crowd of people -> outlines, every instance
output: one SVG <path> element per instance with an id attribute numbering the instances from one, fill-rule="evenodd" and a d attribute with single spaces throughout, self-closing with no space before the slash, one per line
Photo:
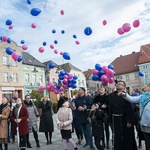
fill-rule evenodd
<path id="1" fill-rule="evenodd" d="M 134 89 L 130 95 L 125 91 L 126 87 L 126 83 L 123 81 L 117 81 L 116 85 L 112 92 L 108 93 L 104 87 L 101 87 L 97 93 L 93 96 L 86 94 L 85 88 L 80 87 L 77 94 L 72 98 L 68 98 L 62 91 L 60 94 L 60 98 L 58 102 L 58 108 L 56 116 L 57 127 L 60 131 L 61 136 L 62 140 L 63 150 L 67 150 L 67 142 L 69 142 L 74 150 L 78 150 L 78 145 L 83 145 L 83 148 L 87 149 L 87 147 L 92 150 L 96 149 L 101 150 L 107 149 L 118 150 L 135 150 L 142 148 L 142 141 L 145 141 L 146 150 L 150 150 L 150 117 L 149 113 L 150 107 L 150 85 L 145 85 L 140 92 L 139 89 Z M 15 141 L 15 135 L 17 135 L 18 147 L 19 149 L 24 150 L 27 148 L 32 148 L 30 141 L 29 134 L 32 133 L 38 148 L 40 147 L 40 143 L 39 139 L 38 132 L 43 132 L 45 135 L 47 145 L 52 144 L 52 134 L 54 131 L 54 126 L 52 114 L 52 103 L 47 95 L 43 96 L 43 97 L 37 107 L 33 103 L 29 95 L 26 95 L 24 100 L 13 98 L 11 106 L 7 97 L 3 97 L 2 102 L 0 106 L 0 150 L 3 150 L 3 144 L 5 150 L 8 150 L 9 135 L 11 135 L 12 143 L 16 142 Z M 75 132 L 77 140 L 76 143 L 72 138 L 72 133 Z M 9 123 L 9 119 L 11 124 L 11 130 L 10 134 L 8 129 Z M 138 141 L 136 140 L 135 131 L 137 131 Z M 37 122 L 39 119 L 39 130 Z"/>

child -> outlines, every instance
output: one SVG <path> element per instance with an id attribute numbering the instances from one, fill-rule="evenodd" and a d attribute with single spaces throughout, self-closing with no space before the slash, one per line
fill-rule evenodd
<path id="1" fill-rule="evenodd" d="M 64 150 L 67 150 L 67 139 L 70 142 L 74 149 L 74 150 L 78 150 L 77 146 L 76 145 L 71 136 L 72 124 L 71 126 L 73 118 L 72 117 L 72 112 L 70 108 L 69 107 L 69 102 L 67 101 L 65 101 L 62 106 L 63 107 L 60 107 L 57 113 L 57 125 L 61 132 L 62 139 L 64 148 Z"/>

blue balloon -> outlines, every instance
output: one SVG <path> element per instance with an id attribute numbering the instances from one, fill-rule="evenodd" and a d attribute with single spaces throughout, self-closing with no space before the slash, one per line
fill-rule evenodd
<path id="1" fill-rule="evenodd" d="M 63 55 L 62 55 L 64 59 L 69 60 L 70 60 L 70 56 L 69 53 L 65 52 L 64 51 Z"/>
<path id="2" fill-rule="evenodd" d="M 84 30 L 85 35 L 89 36 L 90 35 L 92 34 L 92 29 L 90 27 L 86 27 Z"/>
<path id="3" fill-rule="evenodd" d="M 103 86 L 107 86 L 107 84 L 102 83 Z"/>
<path id="4" fill-rule="evenodd" d="M 76 75 L 72 78 L 76 80 L 79 78 L 76 76 Z"/>
<path id="5" fill-rule="evenodd" d="M 7 40 L 7 43 L 11 43 L 11 39 L 9 37 Z"/>
<path id="6" fill-rule="evenodd" d="M 26 1 L 28 2 L 26 3 L 31 4 L 31 1 L 29 0 Z"/>
<path id="7" fill-rule="evenodd" d="M 138 96 L 141 95 L 137 92 L 136 92 L 132 95 L 134 96 Z"/>
<path id="8" fill-rule="evenodd" d="M 0 38 L 1 42 L 2 40 L 2 35 Z"/>
<path id="9" fill-rule="evenodd" d="M 100 77 L 105 74 L 105 72 L 101 70 L 98 72 L 98 76 Z"/>
<path id="10" fill-rule="evenodd" d="M 58 81 L 59 85 L 61 82 L 61 80 L 59 78 Z"/>
<path id="11" fill-rule="evenodd" d="M 37 8 L 33 8 L 33 10 L 32 8 L 30 12 L 32 16 L 38 16 L 41 12 L 41 10 Z"/>
<path id="12" fill-rule="evenodd" d="M 24 44 L 26 42 L 23 40 L 21 40 L 21 44 Z"/>
<path id="13" fill-rule="evenodd" d="M 46 46 L 47 43 L 45 42 L 43 42 L 43 46 Z"/>
<path id="14" fill-rule="evenodd" d="M 54 44 L 58 44 L 58 41 L 56 40 L 54 40 Z"/>
<path id="15" fill-rule="evenodd" d="M 61 87 L 58 85 L 56 85 L 56 89 L 57 87 L 58 91 Z"/>
<path id="16" fill-rule="evenodd" d="M 114 70 L 114 66 L 111 64 L 107 66 L 109 67 L 107 68 Z"/>
<path id="17" fill-rule="evenodd" d="M 7 21 L 6 19 L 6 25 L 8 25 L 8 26 L 12 24 L 12 22 L 9 18 Z"/>
<path id="18" fill-rule="evenodd" d="M 20 62 L 22 61 L 22 56 L 19 56 L 17 61 Z"/>
<path id="19" fill-rule="evenodd" d="M 77 38 L 77 37 L 74 33 L 73 38 Z"/>
<path id="20" fill-rule="evenodd" d="M 10 55 L 14 52 L 13 51 L 11 47 L 7 47 L 6 50 L 5 50 L 8 55 Z"/>
<path id="21" fill-rule="evenodd" d="M 72 81 L 73 84 L 76 84 L 77 82 L 74 78 Z"/>
<path id="22" fill-rule="evenodd" d="M 92 78 L 92 80 L 97 81 L 99 80 L 99 76 L 95 75 L 93 75 Z"/>
<path id="23" fill-rule="evenodd" d="M 52 33 L 56 33 L 56 30 L 54 29 L 53 28 Z"/>
<path id="24" fill-rule="evenodd" d="M 53 69 L 55 66 L 56 65 L 52 62 L 51 61 L 48 65 L 50 69 Z"/>
<path id="25" fill-rule="evenodd" d="M 63 34 L 66 32 L 63 30 L 60 32 Z"/>
<path id="26" fill-rule="evenodd" d="M 72 86 L 70 86 L 74 89 L 78 87 L 77 86 L 76 84 L 72 84 Z"/>
<path id="27" fill-rule="evenodd" d="M 67 72 L 65 72 L 65 75 L 69 76 L 69 73 Z"/>
<path id="28" fill-rule="evenodd" d="M 141 72 L 140 72 L 137 74 L 141 77 L 143 77 L 145 75 Z"/>
<path id="29" fill-rule="evenodd" d="M 63 76 L 59 76 L 59 80 L 63 80 Z"/>
<path id="30" fill-rule="evenodd" d="M 59 75 L 62 76 L 66 75 L 65 74 L 65 72 L 64 71 L 60 71 Z"/>
<path id="31" fill-rule="evenodd" d="M 95 67 L 95 69 L 99 71 L 102 70 L 102 66 L 100 64 L 96 64 Z"/>

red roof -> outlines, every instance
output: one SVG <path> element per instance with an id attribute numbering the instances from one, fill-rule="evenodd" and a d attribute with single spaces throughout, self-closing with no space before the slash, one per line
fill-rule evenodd
<path id="1" fill-rule="evenodd" d="M 138 63 L 141 64 L 150 62 L 150 44 L 145 45 L 141 46 L 140 51 L 140 53 Z"/>
<path id="2" fill-rule="evenodd" d="M 139 71 L 138 64 L 139 52 L 131 52 L 133 53 L 128 55 L 122 56 L 121 54 L 121 56 L 116 58 L 111 64 L 113 65 L 115 69 L 116 75 L 124 74 L 128 73 L 135 72 Z"/>

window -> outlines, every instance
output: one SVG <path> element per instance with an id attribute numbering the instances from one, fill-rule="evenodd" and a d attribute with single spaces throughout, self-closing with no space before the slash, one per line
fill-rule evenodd
<path id="1" fill-rule="evenodd" d="M 148 68 L 146 67 L 148 66 L 143 66 L 144 69 Z"/>
<path id="2" fill-rule="evenodd" d="M 98 89 L 100 87 L 98 83 L 97 86 Z"/>
<path id="3" fill-rule="evenodd" d="M 17 61 L 14 61 L 12 58 L 12 66 L 17 66 Z"/>
<path id="4" fill-rule="evenodd" d="M 139 77 L 138 73 L 135 73 L 135 79 L 139 79 Z"/>
<path id="5" fill-rule="evenodd" d="M 3 74 L 3 80 L 4 82 L 8 82 L 8 74 L 9 73 L 5 72 Z"/>
<path id="6" fill-rule="evenodd" d="M 130 80 L 129 75 L 126 75 L 126 81 L 129 81 Z"/>
<path id="7" fill-rule="evenodd" d="M 26 73 L 25 76 L 25 82 L 29 83 L 28 82 L 30 81 L 30 77 L 28 73 Z"/>
<path id="8" fill-rule="evenodd" d="M 43 83 L 43 76 L 41 75 L 39 75 L 39 83 Z"/>
<path id="9" fill-rule="evenodd" d="M 32 82 L 35 83 L 36 81 L 36 75 L 34 74 L 32 74 Z"/>
<path id="10" fill-rule="evenodd" d="M 56 83 L 55 80 L 55 78 L 52 78 L 52 82 L 55 83 Z"/>
<path id="11" fill-rule="evenodd" d="M 80 87 L 81 82 L 80 84 L 80 80 L 78 80 L 78 84 Z"/>
<path id="12" fill-rule="evenodd" d="M 148 78 L 149 74 L 148 75 L 148 71 L 145 71 L 144 73 L 144 77 L 147 78 Z"/>
<path id="13" fill-rule="evenodd" d="M 29 70 L 29 67 L 25 67 L 25 69 Z"/>
<path id="14" fill-rule="evenodd" d="M 82 83 L 84 87 L 84 80 L 82 80 Z"/>
<path id="15" fill-rule="evenodd" d="M 8 65 L 8 57 L 7 56 L 3 56 L 3 65 Z"/>
<path id="16" fill-rule="evenodd" d="M 18 82 L 18 78 L 17 73 L 13 73 L 12 78 L 13 83 L 14 82 Z"/>

